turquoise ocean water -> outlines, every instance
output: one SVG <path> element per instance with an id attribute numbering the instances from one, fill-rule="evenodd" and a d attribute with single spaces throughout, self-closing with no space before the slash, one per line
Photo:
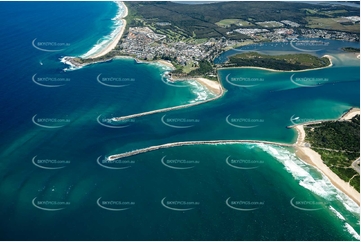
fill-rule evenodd
<path id="1" fill-rule="evenodd" d="M 83 55 L 100 43 L 115 29 L 117 5 L 111 2 L 52 2 L 46 3 L 0 2 L 1 33 L 1 63 L 2 69 L 0 105 L 0 189 L 1 239 L 12 240 L 357 240 L 360 233 L 359 207 L 337 189 L 318 171 L 299 160 L 292 149 L 260 144 L 200 145 L 171 148 L 142 154 L 113 163 L 103 163 L 104 156 L 171 142 L 201 140 L 250 139 L 294 143 L 297 133 L 285 127 L 298 121 L 337 118 L 350 107 L 359 107 L 360 83 L 360 65 L 356 56 L 339 51 L 342 46 L 360 46 L 356 43 L 331 41 L 312 53 L 320 56 L 327 54 L 332 55 L 334 65 L 329 68 L 304 72 L 274 72 L 256 69 L 231 69 L 219 71 L 220 80 L 227 91 L 222 98 L 198 106 L 136 118 L 125 124 L 106 123 L 108 118 L 201 101 L 214 96 L 192 81 L 185 87 L 168 86 L 162 77 L 167 68 L 156 64 L 137 64 L 133 59 L 117 59 L 110 62 L 91 65 L 75 71 L 63 71 L 67 66 L 59 61 L 64 56 Z M 289 45 L 270 45 L 250 47 L 266 53 L 297 52 Z M 100 84 L 99 80 L 110 85 L 120 85 L 123 87 L 112 87 Z M 48 51 L 38 50 L 34 45 Z"/>

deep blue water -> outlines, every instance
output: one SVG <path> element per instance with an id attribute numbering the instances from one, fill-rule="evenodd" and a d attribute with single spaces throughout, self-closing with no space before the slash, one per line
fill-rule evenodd
<path id="1" fill-rule="evenodd" d="M 354 230 L 359 234 L 359 208 L 317 171 L 299 160 L 292 149 L 266 145 L 201 145 L 172 148 L 138 155 L 106 166 L 119 169 L 107 169 L 99 165 L 104 156 L 170 142 L 194 140 L 251 139 L 293 143 L 296 137 L 295 131 L 287 128 L 293 115 L 306 119 L 336 118 L 353 105 L 359 107 L 360 73 L 358 60 L 351 54 L 342 54 L 339 50 L 340 46 L 356 44 L 337 42 L 316 54 L 332 53 L 335 57 L 333 67 L 315 71 L 295 73 L 282 73 L 251 69 L 219 70 L 220 80 L 227 91 L 223 97 L 215 101 L 185 109 L 136 118 L 127 128 L 108 128 L 98 124 L 97 119 L 114 117 L 195 102 L 199 92 L 205 97 L 212 96 L 194 83 L 188 88 L 173 87 L 161 82 L 165 67 L 152 64 L 136 64 L 132 59 L 120 59 L 85 67 L 79 70 L 64 72 L 65 65 L 58 60 L 64 56 L 84 54 L 112 30 L 114 17 L 117 12 L 116 4 L 111 2 L 0 2 L 1 56 L 0 135 L 0 191 L 1 239 L 10 240 L 355 240 Z M 186 118 L 193 127 L 177 129 L 164 125 L 161 121 L 164 114 L 168 118 Z M 96 80 L 101 77 L 121 79 L 127 86 L 115 88 L 102 85 Z M 47 43 L 46 50 L 64 50 L 51 52 L 38 50 L 32 46 L 33 39 L 39 48 L 39 42 Z M 293 205 L 312 201 L 314 204 L 298 205 L 308 210 L 297 209 Z M 33 80 L 45 85 L 63 85 L 58 87 L 46 87 L 35 84 Z M 313 82 L 297 82 L 297 78 L 310 78 Z M 231 118 L 253 120 L 248 122 L 233 122 Z M 39 124 L 58 128 L 42 128 L 33 123 L 32 119 Z M 237 82 L 238 78 L 252 78 L 247 82 Z M 227 120 L 235 125 L 256 127 L 238 128 L 229 124 Z M 112 209 L 126 209 L 117 211 L 105 209 L 98 205 Z M 44 169 L 32 163 L 45 167 L 58 169 Z M 302 87 L 306 84 L 316 87 Z M 345 218 L 340 218 L 334 210 Z"/>

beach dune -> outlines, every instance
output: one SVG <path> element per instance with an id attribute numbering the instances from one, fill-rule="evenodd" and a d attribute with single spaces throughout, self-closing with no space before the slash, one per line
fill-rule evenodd
<path id="1" fill-rule="evenodd" d="M 297 140 L 295 144 L 296 150 L 296 154 L 300 159 L 316 168 L 329 178 L 333 185 L 343 192 L 347 195 L 359 205 L 360 205 L 360 193 L 349 184 L 334 173 L 323 161 L 320 155 L 315 151 L 308 147 L 304 147 L 306 134 L 305 135 L 304 125 L 297 125 L 293 127 L 298 131 L 298 136 Z M 337 120 L 349 120 L 356 115 L 361 113 L 359 108 L 352 108 L 345 114 Z"/>

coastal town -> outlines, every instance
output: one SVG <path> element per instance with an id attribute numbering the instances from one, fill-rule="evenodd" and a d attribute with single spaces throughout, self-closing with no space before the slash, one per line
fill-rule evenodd
<path id="1" fill-rule="evenodd" d="M 253 22 L 240 19 L 225 19 L 214 24 L 226 31 L 220 35 L 212 37 L 199 39 L 195 34 L 191 35 L 184 29 L 180 28 L 170 21 L 151 21 L 145 18 L 141 18 L 128 15 L 128 7 L 122 2 L 118 2 L 119 9 L 124 9 L 123 13 L 115 18 L 122 21 L 122 25 L 119 32 L 113 36 L 115 36 L 113 41 L 109 44 L 109 48 L 105 48 L 97 53 L 73 58 L 65 57 L 63 62 L 75 67 L 80 67 L 84 65 L 102 61 L 106 61 L 118 56 L 127 56 L 135 58 L 136 61 L 148 61 L 161 60 L 166 61 L 174 66 L 178 70 L 177 74 L 185 75 L 191 71 L 200 67 L 199 62 L 204 61 L 211 63 L 224 52 L 231 49 L 240 48 L 256 44 L 271 43 L 285 45 L 296 45 L 306 44 L 316 46 L 327 45 L 329 40 L 338 40 L 352 42 L 359 42 L 359 33 L 334 30 L 327 29 L 314 27 L 310 27 L 295 20 L 286 19 L 278 21 L 273 20 L 259 21 L 253 20 Z M 342 16 L 335 19 L 336 22 L 349 25 L 359 25 L 360 21 L 360 16 Z M 214 76 L 214 72 L 207 73 Z M 296 39 L 298 43 L 293 43 Z M 309 43 L 301 43 L 303 41 Z"/>
<path id="2" fill-rule="evenodd" d="M 203 60 L 211 61 L 220 54 L 227 48 L 231 48 L 242 45 L 246 40 L 231 40 L 224 37 L 219 39 L 211 38 L 203 43 L 198 44 L 190 42 L 178 41 L 172 41 L 165 35 L 157 34 L 148 27 L 133 27 L 128 30 L 128 35 L 122 40 L 117 49 L 120 55 L 129 55 L 141 60 L 152 60 L 156 59 L 171 60 L 181 65 L 185 65 L 189 64 L 197 65 L 198 61 Z M 268 41 L 278 43 L 289 43 L 293 40 L 299 38 L 314 38 L 333 39 L 347 41 L 359 41 L 359 37 L 355 34 L 348 33 L 344 32 L 315 29 L 301 29 L 297 30 L 302 34 L 297 34 L 293 28 L 279 28 L 271 30 L 265 29 L 257 29 L 241 28 L 234 31 L 250 36 L 254 43 L 258 43 L 264 41 Z M 294 26 L 298 24 L 285 20 L 289 24 Z M 319 40 L 315 44 L 326 44 Z"/>
<path id="3" fill-rule="evenodd" d="M 359 33 L 346 32 L 342 31 L 313 28 L 306 28 L 295 21 L 285 19 L 281 21 L 260 21 L 253 25 L 246 21 L 235 23 L 238 27 L 226 32 L 226 35 L 221 37 L 214 37 L 198 40 L 190 36 L 178 38 L 168 32 L 161 29 L 163 27 L 172 28 L 172 23 L 168 22 L 158 22 L 150 24 L 142 20 L 141 24 L 137 26 L 126 26 L 125 19 L 121 37 L 118 36 L 116 45 L 110 50 L 102 54 L 107 59 L 117 56 L 126 56 L 134 58 L 137 62 L 148 61 L 146 62 L 157 61 L 170 66 L 175 70 L 179 70 L 184 74 L 185 66 L 188 66 L 187 71 L 196 69 L 200 67 L 200 62 L 204 62 L 213 63 L 214 59 L 227 50 L 238 48 L 249 45 L 266 43 L 288 45 L 299 45 L 306 44 L 316 46 L 328 45 L 327 40 L 338 40 L 352 42 L 359 42 Z M 323 172 L 342 190 L 359 203 L 357 196 L 358 192 L 348 185 L 324 165 L 318 154 L 310 148 L 310 143 L 301 144 L 305 139 L 305 134 L 303 126 L 296 125 L 296 129 L 299 133 L 297 141 L 293 146 L 297 147 L 300 157 L 316 167 L 321 167 Z M 208 102 L 221 97 L 224 94 L 222 85 L 218 82 L 213 82 L 207 79 L 211 76 L 209 72 L 205 75 L 195 78 L 198 81 L 208 89 L 213 86 L 216 87 L 215 97 L 204 102 Z M 203 102 L 198 103 L 150 111 L 148 112 L 112 118 L 114 122 L 131 118 L 183 108 L 203 103 Z M 354 24 L 360 22 L 360 17 L 356 16 L 342 17 L 340 21 Z M 134 151 L 108 157 L 108 159 L 117 159 L 124 156 L 133 155 Z M 96 56 L 89 57 L 84 61 L 98 61 L 99 54 Z M 239 39 L 235 39 L 231 37 L 235 34 L 240 34 L 246 37 Z M 327 66 L 332 66 L 331 56 L 327 56 L 331 63 Z M 170 147 L 174 145 L 165 143 L 164 147 Z M 228 28 L 231 26 L 225 24 L 221 27 Z M 144 152 L 149 151 L 153 147 L 144 149 Z M 69 62 L 74 62 L 71 58 Z M 79 64 L 76 60 L 74 64 Z M 154 149 L 160 148 L 155 146 Z M 297 43 L 293 42 L 297 39 Z"/>
<path id="4" fill-rule="evenodd" d="M 182 65 L 185 65 L 190 62 L 195 64 L 201 60 L 211 60 L 221 53 L 223 48 L 227 46 L 227 42 L 225 38 L 219 40 L 211 39 L 202 44 L 198 44 L 186 43 L 182 41 L 176 42 L 167 40 L 167 36 L 154 33 L 149 27 L 135 27 L 133 28 L 129 28 L 129 34 L 119 46 L 120 50 L 120 54 L 133 56 L 138 59 L 145 60 L 163 59 L 164 60 L 173 60 Z"/>
<path id="5" fill-rule="evenodd" d="M 360 1 L 268 1 L 264 0 L 186 1 L 153 0 L 147 1 L 17 1 L 1 1 L 2 25 L 2 95 L 0 189 L 1 241 L 322 241 L 361 241 L 360 212 L 360 135 L 360 76 Z"/>

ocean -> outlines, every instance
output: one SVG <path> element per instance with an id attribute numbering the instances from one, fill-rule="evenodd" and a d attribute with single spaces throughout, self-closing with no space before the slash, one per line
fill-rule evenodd
<path id="1" fill-rule="evenodd" d="M 62 57 L 83 55 L 102 46 L 116 29 L 117 4 L 111 2 L 0 2 L 2 78 L 1 82 L 0 145 L 0 239 L 5 240 L 359 240 L 360 213 L 358 205 L 333 186 L 325 176 L 296 157 L 293 149 L 273 145 L 255 144 L 228 144 L 184 146 L 153 151 L 113 162 L 103 160 L 110 155 L 177 141 L 245 139 L 292 143 L 298 138 L 295 130 L 285 128 L 295 122 L 294 116 L 300 121 L 337 118 L 351 107 L 359 107 L 360 85 L 360 61 L 352 54 L 343 53 L 340 48 L 346 46 L 359 47 L 359 43 L 323 40 L 324 44 L 313 53 L 320 56 L 327 54 L 333 55 L 333 67 L 305 72 L 276 72 L 248 68 L 219 70 L 219 78 L 226 91 L 224 96 L 214 101 L 191 107 L 132 119 L 122 124 L 107 122 L 109 118 L 202 101 L 215 96 L 195 82 L 168 85 L 163 76 L 168 68 L 158 64 L 140 64 L 131 59 L 119 59 L 87 66 L 78 70 L 64 71 L 69 67 L 59 61 Z M 280 53 L 298 50 L 289 46 L 269 44 L 253 48 L 266 53 Z"/>

